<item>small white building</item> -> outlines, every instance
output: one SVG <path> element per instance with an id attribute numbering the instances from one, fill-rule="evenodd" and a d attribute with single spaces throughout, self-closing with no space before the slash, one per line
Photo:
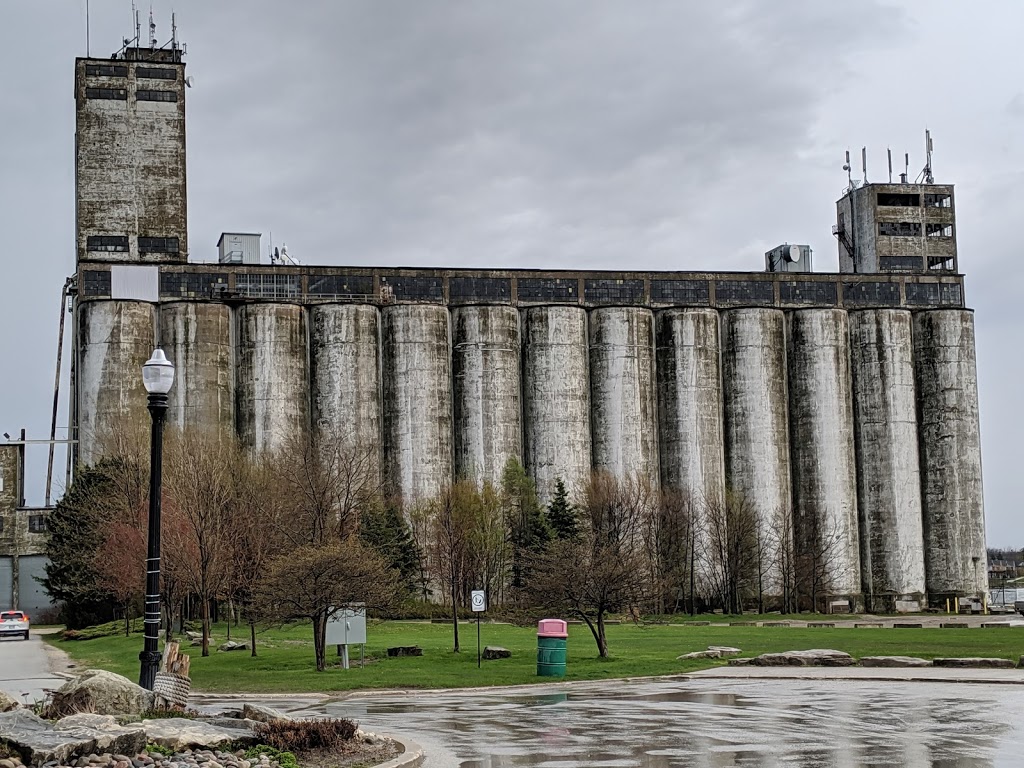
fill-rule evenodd
<path id="1" fill-rule="evenodd" d="M 260 233 L 222 233 L 218 241 L 219 264 L 260 264 Z"/>

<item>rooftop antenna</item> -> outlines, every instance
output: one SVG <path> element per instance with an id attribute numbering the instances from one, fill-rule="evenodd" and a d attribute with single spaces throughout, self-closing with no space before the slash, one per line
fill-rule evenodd
<path id="1" fill-rule="evenodd" d="M 173 50 L 177 50 L 177 43 L 176 17 L 174 12 L 172 12 L 172 36 L 171 41 Z"/>
<path id="2" fill-rule="evenodd" d="M 87 58 L 91 58 L 90 35 L 90 4 L 89 0 L 86 0 L 86 28 L 87 50 Z"/>
<path id="3" fill-rule="evenodd" d="M 846 150 L 845 155 L 845 163 L 843 166 L 843 170 L 847 171 L 849 187 L 851 190 L 854 186 L 852 179 L 852 169 L 849 150 Z"/>
<path id="4" fill-rule="evenodd" d="M 153 18 L 153 11 L 151 6 L 149 17 L 149 25 L 150 47 L 151 50 L 155 50 L 157 46 L 158 42 L 156 38 L 156 24 Z"/>
<path id="5" fill-rule="evenodd" d="M 866 147 L 862 147 L 862 158 L 863 180 L 864 184 L 867 184 L 867 164 Z"/>
<path id="6" fill-rule="evenodd" d="M 892 155 L 891 148 L 887 148 L 888 162 L 888 178 L 890 185 L 892 182 Z"/>
<path id="7" fill-rule="evenodd" d="M 932 171 L 932 157 L 933 145 L 929 130 L 925 129 L 925 136 L 926 163 L 924 171 L 924 178 L 926 184 L 934 184 L 934 179 Z"/>
<path id="8" fill-rule="evenodd" d="M 133 1 L 132 5 L 135 23 L 136 33 L 135 39 L 134 41 L 137 48 L 141 45 L 141 28 L 139 12 L 134 1 Z"/>
<path id="9" fill-rule="evenodd" d="M 901 175 L 901 183 L 905 184 L 908 182 L 909 172 L 909 153 L 905 153 L 905 169 Z"/>

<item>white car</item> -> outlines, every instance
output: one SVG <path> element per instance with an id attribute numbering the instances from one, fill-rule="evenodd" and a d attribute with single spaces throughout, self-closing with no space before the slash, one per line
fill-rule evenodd
<path id="1" fill-rule="evenodd" d="M 29 640 L 30 630 L 30 621 L 28 615 L 21 611 L 4 611 L 0 613 L 0 637 L 8 637 L 15 636 L 20 637 L 25 640 Z"/>

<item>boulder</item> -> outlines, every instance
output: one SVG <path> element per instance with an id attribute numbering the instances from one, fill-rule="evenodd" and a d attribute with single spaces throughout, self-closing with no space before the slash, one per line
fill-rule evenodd
<path id="1" fill-rule="evenodd" d="M 1 690 L 0 691 L 0 712 L 7 712 L 20 708 L 20 703 L 14 697 Z"/>
<path id="2" fill-rule="evenodd" d="M 141 728 L 126 728 L 118 725 L 113 717 L 89 715 L 79 715 L 68 723 L 61 721 L 54 725 L 27 710 L 19 710 L 0 714 L 0 740 L 20 755 L 25 764 L 36 766 L 55 761 L 64 764 L 71 762 L 73 758 L 99 753 L 137 754 L 146 745 L 146 735 Z"/>
<path id="3" fill-rule="evenodd" d="M 717 651 L 709 650 L 697 651 L 684 654 L 677 657 L 677 660 L 704 659 L 714 659 L 721 658 L 721 653 Z"/>
<path id="4" fill-rule="evenodd" d="M 1001 658 L 935 658 L 932 663 L 937 667 L 956 668 L 1003 668 L 1012 669 L 1016 667 L 1012 660 Z"/>
<path id="5" fill-rule="evenodd" d="M 512 656 L 511 651 L 503 647 L 493 646 L 486 646 L 483 651 L 483 660 L 494 660 L 498 659 L 509 658 Z"/>
<path id="6" fill-rule="evenodd" d="M 87 712 L 104 715 L 136 715 L 153 708 L 154 698 L 153 692 L 145 690 L 125 677 L 103 670 L 88 670 L 68 681 L 54 693 L 50 711 L 57 716 Z"/>
<path id="7" fill-rule="evenodd" d="M 743 652 L 738 648 L 726 646 L 709 646 L 707 651 L 717 651 L 720 657 L 725 657 L 736 656 Z"/>
<path id="8" fill-rule="evenodd" d="M 391 647 L 387 649 L 388 656 L 391 657 L 416 656 L 422 656 L 423 654 L 422 648 L 418 646 L 402 646 L 398 647 Z"/>
<path id="9" fill-rule="evenodd" d="M 95 752 L 104 753 L 133 755 L 144 749 L 146 742 L 146 734 L 138 724 L 121 725 L 114 716 L 84 713 L 64 717 L 53 725 L 54 730 L 60 733 L 83 737 L 95 735 Z"/>
<path id="10" fill-rule="evenodd" d="M 754 658 L 732 658 L 727 661 L 730 666 L 752 666 L 756 660 Z"/>
<path id="11" fill-rule="evenodd" d="M 806 650 L 763 654 L 755 658 L 751 663 L 757 666 L 823 666 L 827 667 L 854 666 L 857 662 L 847 653 L 829 649 L 812 649 Z"/>
<path id="12" fill-rule="evenodd" d="M 219 651 L 226 651 L 249 650 L 250 646 L 248 641 L 228 641 L 219 646 Z"/>
<path id="13" fill-rule="evenodd" d="M 242 708 L 241 713 L 241 718 L 259 722 L 268 722 L 272 720 L 287 720 L 291 719 L 285 714 L 275 709 L 269 707 L 253 704 L 245 703 Z"/>
<path id="14" fill-rule="evenodd" d="M 256 742 L 253 730 L 239 720 L 228 726 L 226 717 L 218 724 L 184 718 L 160 718 L 142 721 L 141 726 L 144 730 L 148 741 L 177 752 L 196 747 L 205 748 L 215 748 L 236 742 L 241 745 L 250 745 Z"/>
<path id="15" fill-rule="evenodd" d="M 903 667 L 931 667 L 933 663 L 929 660 L 916 657 L 900 656 L 869 656 L 860 658 L 860 662 L 863 667 L 886 667 L 890 668 Z"/>

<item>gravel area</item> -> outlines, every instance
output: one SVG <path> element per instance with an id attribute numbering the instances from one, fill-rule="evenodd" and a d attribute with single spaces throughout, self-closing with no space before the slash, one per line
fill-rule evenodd
<path id="1" fill-rule="evenodd" d="M 234 752 L 194 749 L 167 756 L 159 753 L 143 751 L 134 757 L 112 754 L 92 754 L 78 759 L 72 763 L 64 764 L 53 761 L 45 763 L 41 768 L 280 768 L 279 762 L 265 755 L 246 760 L 244 750 Z M 304 768 L 355 768 L 359 766 L 373 766 L 397 756 L 400 752 L 397 744 L 389 740 L 380 739 L 373 745 L 354 740 L 340 751 L 315 751 L 296 755 L 297 763 Z M 18 757 L 0 758 L 0 768 L 18 768 L 23 765 Z"/>

